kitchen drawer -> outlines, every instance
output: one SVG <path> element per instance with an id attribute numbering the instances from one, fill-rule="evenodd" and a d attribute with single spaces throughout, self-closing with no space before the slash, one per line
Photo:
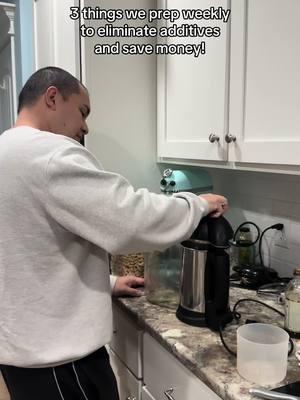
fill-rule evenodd
<path id="1" fill-rule="evenodd" d="M 215 393 L 204 384 L 182 364 L 156 341 L 149 334 L 145 333 L 143 338 L 144 374 L 144 382 L 148 390 L 155 399 L 156 400 L 165 400 L 168 398 L 167 393 L 171 395 L 174 400 L 197 400 L 201 399 L 210 400 L 222 400 Z"/>
<path id="2" fill-rule="evenodd" d="M 133 323 L 129 318 L 119 307 L 114 304 L 113 307 L 113 336 L 111 341 L 110 346 L 118 356 L 126 365 L 134 375 L 138 378 L 142 378 L 142 330 L 139 330 L 136 324 Z"/>
<path id="3" fill-rule="evenodd" d="M 155 400 L 153 396 L 151 395 L 146 386 L 143 386 L 142 389 L 141 400 Z"/>
<path id="4" fill-rule="evenodd" d="M 112 349 L 109 349 L 110 361 L 112 367 L 116 377 L 118 385 L 120 400 L 141 400 L 142 381 L 137 379 L 117 356 Z"/>

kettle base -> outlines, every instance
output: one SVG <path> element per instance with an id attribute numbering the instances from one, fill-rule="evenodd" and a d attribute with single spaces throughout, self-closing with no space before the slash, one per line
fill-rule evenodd
<path id="1" fill-rule="evenodd" d="M 176 313 L 177 318 L 181 321 L 188 324 L 193 326 L 206 327 L 207 325 L 205 318 L 205 314 L 203 313 L 192 311 L 185 308 L 180 305 L 179 305 L 177 310 Z"/>

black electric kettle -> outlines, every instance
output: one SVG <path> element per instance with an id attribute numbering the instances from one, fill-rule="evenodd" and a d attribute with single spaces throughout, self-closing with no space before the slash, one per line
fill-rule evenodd
<path id="1" fill-rule="evenodd" d="M 214 218 L 207 216 L 201 220 L 197 228 L 190 239 L 181 243 L 183 248 L 181 281 L 180 290 L 180 302 L 176 314 L 178 319 L 191 325 L 200 326 L 206 326 L 214 330 L 218 330 L 220 326 L 224 326 L 233 319 L 229 307 L 229 256 L 226 251 L 230 246 L 230 240 L 233 236 L 233 231 L 231 225 L 224 217 Z"/>

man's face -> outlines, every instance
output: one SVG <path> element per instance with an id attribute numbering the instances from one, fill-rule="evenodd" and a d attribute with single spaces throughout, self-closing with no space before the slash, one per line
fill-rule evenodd
<path id="1" fill-rule="evenodd" d="M 80 91 L 77 95 L 76 93 L 72 94 L 66 99 L 64 100 L 59 91 L 56 98 L 56 117 L 53 121 L 52 132 L 70 137 L 79 142 L 81 141 L 84 135 L 88 133 L 88 127 L 86 121 L 86 119 L 90 111 L 90 104 L 88 92 L 84 88 L 80 86 Z"/>

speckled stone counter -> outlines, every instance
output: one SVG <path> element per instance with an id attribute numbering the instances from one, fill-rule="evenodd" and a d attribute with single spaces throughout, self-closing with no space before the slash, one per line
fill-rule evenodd
<path id="1" fill-rule="evenodd" d="M 131 319 L 142 329 L 150 334 L 165 348 L 223 399 L 234 400 L 249 400 L 254 398 L 248 393 L 249 387 L 258 387 L 240 377 L 236 369 L 236 359 L 227 352 L 221 342 L 219 334 L 206 328 L 193 327 L 183 323 L 176 318 L 175 311 L 149 303 L 144 296 L 137 298 L 120 298 L 114 300 L 115 304 L 126 312 Z M 284 318 L 273 311 L 252 302 L 238 306 L 238 310 L 243 315 L 239 323 L 243 323 L 246 318 L 254 319 L 260 322 L 282 324 Z M 278 305 L 272 301 L 257 297 L 254 291 L 236 288 L 230 288 L 230 299 L 231 307 L 238 300 L 244 298 L 250 298 L 259 300 L 273 306 L 282 311 L 282 306 Z M 288 363 L 288 371 L 285 381 L 276 385 L 277 387 L 289 382 L 293 382 L 300 379 L 300 368 L 294 355 L 290 355 Z M 225 328 L 224 337 L 227 344 L 232 350 L 236 351 L 236 323 L 232 323 Z"/>

